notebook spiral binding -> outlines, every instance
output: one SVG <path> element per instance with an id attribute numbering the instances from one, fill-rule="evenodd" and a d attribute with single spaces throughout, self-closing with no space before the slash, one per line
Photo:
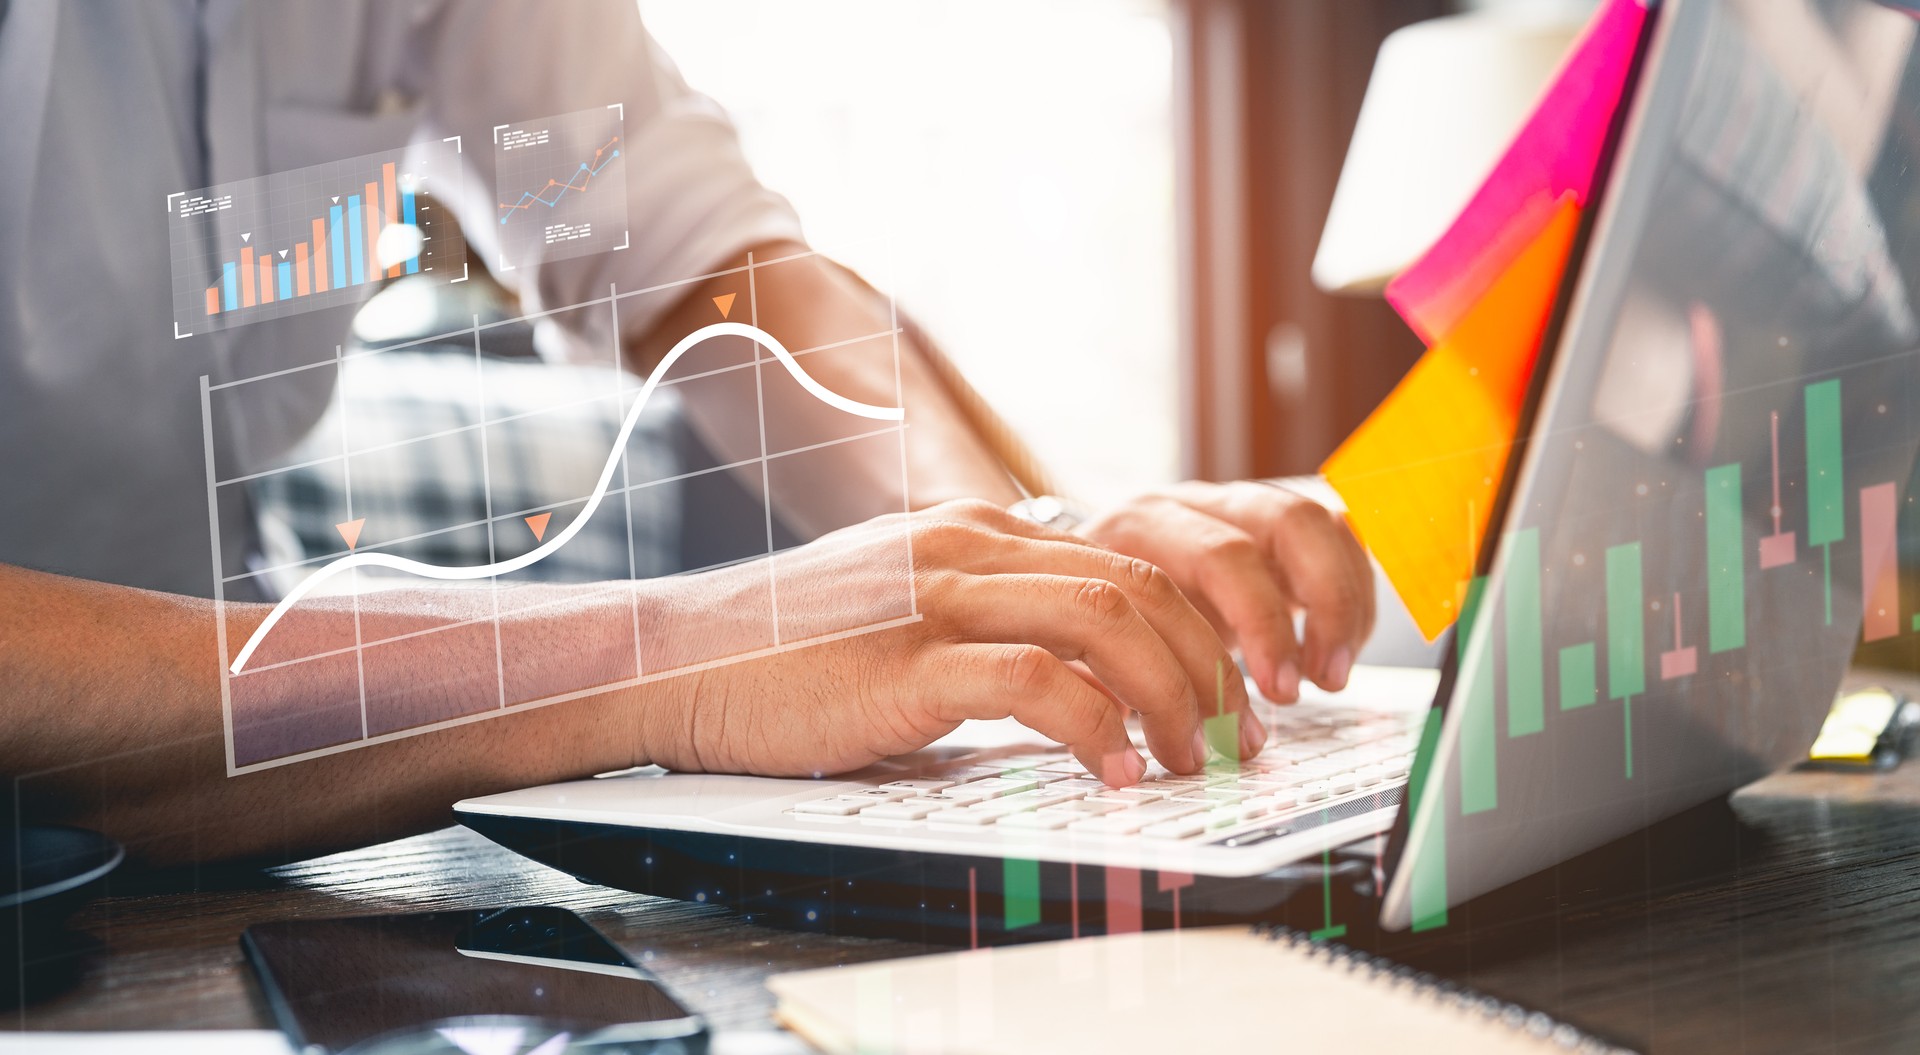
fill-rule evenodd
<path id="1" fill-rule="evenodd" d="M 1537 1011 L 1478 992 L 1453 981 L 1340 944 L 1316 939 L 1303 932 L 1280 925 L 1260 925 L 1254 928 L 1256 934 L 1285 945 L 1311 958 L 1318 958 L 1394 988 L 1402 988 L 1463 1012 L 1499 1022 L 1514 1030 L 1526 1032 L 1578 1055 L 1633 1055 L 1633 1050 Z"/>

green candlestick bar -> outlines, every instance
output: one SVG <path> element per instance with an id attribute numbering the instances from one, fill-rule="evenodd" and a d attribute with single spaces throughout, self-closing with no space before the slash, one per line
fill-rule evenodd
<path id="1" fill-rule="evenodd" d="M 1331 891 L 1331 866 L 1330 859 L 1331 849 L 1323 850 L 1323 926 L 1309 933 L 1310 939 L 1316 941 L 1335 939 L 1345 936 L 1346 926 L 1334 924 L 1332 918 Z"/>
<path id="2" fill-rule="evenodd" d="M 1642 552 L 1640 542 L 1609 547 L 1606 553 L 1606 597 L 1608 632 L 1608 690 L 1610 698 L 1622 701 L 1625 736 L 1625 773 L 1630 780 L 1633 774 L 1633 748 L 1631 732 L 1631 697 L 1645 692 L 1644 606 L 1642 570 Z"/>
<path id="3" fill-rule="evenodd" d="M 1595 645 L 1590 642 L 1562 648 L 1559 653 L 1560 706 L 1562 710 L 1570 710 L 1595 704 L 1598 698 Z"/>
<path id="4" fill-rule="evenodd" d="M 1445 926 L 1448 920 L 1446 842 L 1446 815 L 1443 807 L 1436 811 L 1427 845 L 1413 859 L 1411 899 L 1412 931 L 1420 932 Z M 1433 765 L 1443 721 L 1442 709 L 1436 706 L 1429 711 L 1409 779 L 1407 794 L 1409 815 L 1417 821 L 1421 814 L 1423 804 L 1433 797 L 1437 776 Z"/>
<path id="5" fill-rule="evenodd" d="M 1216 715 L 1203 719 L 1203 737 L 1211 753 L 1206 765 L 1210 772 L 1238 773 L 1240 768 L 1240 720 L 1237 712 L 1226 712 L 1224 706 L 1225 661 L 1216 661 Z"/>
<path id="6" fill-rule="evenodd" d="M 1540 732 L 1544 729 L 1544 678 L 1540 544 L 1537 529 L 1527 529 L 1510 535 L 1504 587 L 1504 614 L 1506 657 L 1507 732 L 1511 738 Z"/>
<path id="7" fill-rule="evenodd" d="M 1466 662 L 1468 647 L 1479 627 L 1486 582 L 1485 577 L 1475 577 L 1469 584 L 1455 635 L 1458 671 L 1466 679 L 1460 740 L 1461 809 L 1464 816 L 1491 810 L 1497 807 L 1496 732 L 1494 687 L 1490 662 L 1478 662 L 1469 667 Z"/>
<path id="8" fill-rule="evenodd" d="M 1240 768 L 1240 720 L 1237 712 L 1228 712 L 1203 719 L 1203 734 L 1212 756 L 1205 764 L 1210 772 L 1237 772 Z"/>
<path id="9" fill-rule="evenodd" d="M 1035 860 L 1008 859 L 1003 860 L 1003 894 L 1005 929 L 1010 931 L 1041 922 L 1041 912 L 1039 862 Z"/>
<path id="10" fill-rule="evenodd" d="M 1708 567 L 1709 651 L 1715 653 L 1743 647 L 1745 643 L 1744 559 L 1746 551 L 1742 510 L 1742 468 L 1739 462 L 1709 469 L 1706 473 L 1705 517 Z"/>
<path id="11" fill-rule="evenodd" d="M 1842 456 L 1841 397 L 1840 381 L 1836 379 L 1807 386 L 1805 393 L 1808 521 L 1808 544 L 1826 547 L 1845 538 L 1845 507 Z M 1826 624 L 1832 624 L 1831 554 L 1828 550 L 1825 563 L 1826 603 Z"/>

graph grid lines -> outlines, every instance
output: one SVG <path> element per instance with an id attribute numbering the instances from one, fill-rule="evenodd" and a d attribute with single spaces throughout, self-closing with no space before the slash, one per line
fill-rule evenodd
<path id="1" fill-rule="evenodd" d="M 214 383 L 202 377 L 202 407 L 210 522 L 213 532 L 214 586 L 222 670 L 222 703 L 230 774 L 239 774 L 457 726 L 503 713 L 540 707 L 912 623 L 920 618 L 912 591 L 910 550 L 897 591 L 899 602 L 842 619 L 841 623 L 779 624 L 764 646 L 738 649 L 723 655 L 663 658 L 650 655 L 642 620 L 639 584 L 631 581 L 608 588 L 620 594 L 622 633 L 631 643 L 630 661 L 623 675 L 531 697 L 517 690 L 507 657 L 512 645 L 501 637 L 505 617 L 540 614 L 544 602 L 519 603 L 508 612 L 502 600 L 503 578 L 559 550 L 584 526 L 598 504 L 611 495 L 627 507 L 611 529 L 629 541 L 624 562 L 630 578 L 635 570 L 633 505 L 625 498 L 649 488 L 717 473 L 758 472 L 768 508 L 763 528 L 771 525 L 771 463 L 856 443 L 892 442 L 903 448 L 896 458 L 904 474 L 904 423 L 898 407 L 875 407 L 845 399 L 817 382 L 778 341 L 749 323 L 720 321 L 686 336 L 638 389 L 629 388 L 622 372 L 616 371 L 616 406 L 627 407 L 620 436 L 602 468 L 595 492 L 575 498 L 558 498 L 530 511 L 500 509 L 490 491 L 482 520 L 438 526 L 408 538 L 382 538 L 370 529 L 364 541 L 341 532 L 349 550 L 344 556 L 309 558 L 271 568 L 228 569 L 220 537 L 222 494 L 292 467 L 222 473 L 218 444 L 222 415 L 233 411 L 215 396 L 247 395 L 246 387 L 289 371 Z M 630 472 L 626 439 L 652 391 L 699 376 L 717 378 L 751 366 L 759 386 L 763 367 L 789 378 L 807 394 L 845 413 L 882 420 L 879 429 L 856 429 L 813 443 L 786 443 L 776 449 L 765 429 L 765 406 L 755 406 L 762 434 L 757 455 L 654 479 L 639 480 Z M 438 635 L 443 641 L 473 629 L 491 636 L 490 690 L 486 708 L 396 725 L 390 716 L 373 722 L 370 711 L 380 702 L 371 659 L 375 651 L 388 651 L 381 663 L 392 666 L 392 647 L 417 648 L 416 641 Z M 268 683 L 246 684 L 259 677 L 323 676 L 331 664 L 347 661 L 353 714 L 351 731 L 322 742 L 269 751 L 238 746 L 259 716 L 250 710 Z M 389 569 L 475 581 L 487 590 L 482 611 L 395 633 L 390 619 L 379 632 L 362 625 L 362 592 L 380 585 L 360 578 L 367 569 Z M 295 640 L 292 655 L 254 656 L 254 649 L 270 638 L 280 615 L 291 613 L 328 578 L 348 586 L 353 616 L 351 638 L 321 649 Z M 236 652 L 228 621 L 239 612 L 228 600 L 236 581 L 272 582 L 269 572 L 296 573 L 304 566 L 308 572 Z M 389 552 L 421 537 L 456 533 L 484 529 L 487 565 L 456 568 L 436 567 Z M 754 360 L 664 376 L 679 358 L 715 339 L 750 339 Z M 499 547 L 498 530 L 519 520 L 539 521 L 543 533 L 547 515 L 574 513 L 534 547 L 515 556 Z M 707 571 L 758 560 L 766 564 L 768 601 L 776 587 L 774 537 L 766 533 L 766 553 L 709 566 Z M 889 352 L 898 357 L 897 335 L 889 330 L 831 342 L 834 349 L 893 340 Z M 603 305 L 618 334 L 619 301 L 642 293 L 613 288 L 591 303 Z M 695 284 L 796 259 L 790 256 L 692 278 L 676 285 Z M 332 359 L 295 369 L 342 369 L 374 353 L 342 354 L 337 348 Z M 318 461 L 338 460 L 340 473 L 364 453 L 345 443 L 346 421 L 343 413 L 341 452 Z M 480 335 L 487 326 L 476 324 L 442 338 L 466 338 L 481 357 Z M 905 521 L 898 528 L 900 547 L 911 546 Z M 476 433 L 496 423 L 484 411 Z M 799 354 L 827 354 L 831 349 L 824 345 Z M 483 462 L 482 479 L 491 471 Z"/>

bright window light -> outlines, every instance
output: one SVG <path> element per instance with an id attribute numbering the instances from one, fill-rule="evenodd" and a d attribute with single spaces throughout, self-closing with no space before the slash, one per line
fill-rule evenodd
<path id="1" fill-rule="evenodd" d="M 729 109 L 761 180 L 796 203 L 811 241 L 896 294 L 903 309 L 922 322 L 990 401 L 1022 432 L 1070 493 L 1102 503 L 1172 479 L 1177 469 L 1173 167 L 1170 119 L 1171 45 L 1164 3 L 1147 0 L 911 0 L 642 0 L 643 17 L 690 82 Z"/>

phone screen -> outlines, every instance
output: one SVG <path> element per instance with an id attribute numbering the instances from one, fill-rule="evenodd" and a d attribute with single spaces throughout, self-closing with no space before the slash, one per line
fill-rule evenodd
<path id="1" fill-rule="evenodd" d="M 564 1023 L 579 1030 L 657 1023 L 657 1037 L 702 1036 L 705 1026 L 597 932 L 567 909 L 539 906 L 395 916 L 277 922 L 248 927 L 242 942 L 262 980 L 275 1015 L 298 1049 L 312 1044 L 334 1052 L 369 1038 L 464 1016 L 526 1016 Z"/>

